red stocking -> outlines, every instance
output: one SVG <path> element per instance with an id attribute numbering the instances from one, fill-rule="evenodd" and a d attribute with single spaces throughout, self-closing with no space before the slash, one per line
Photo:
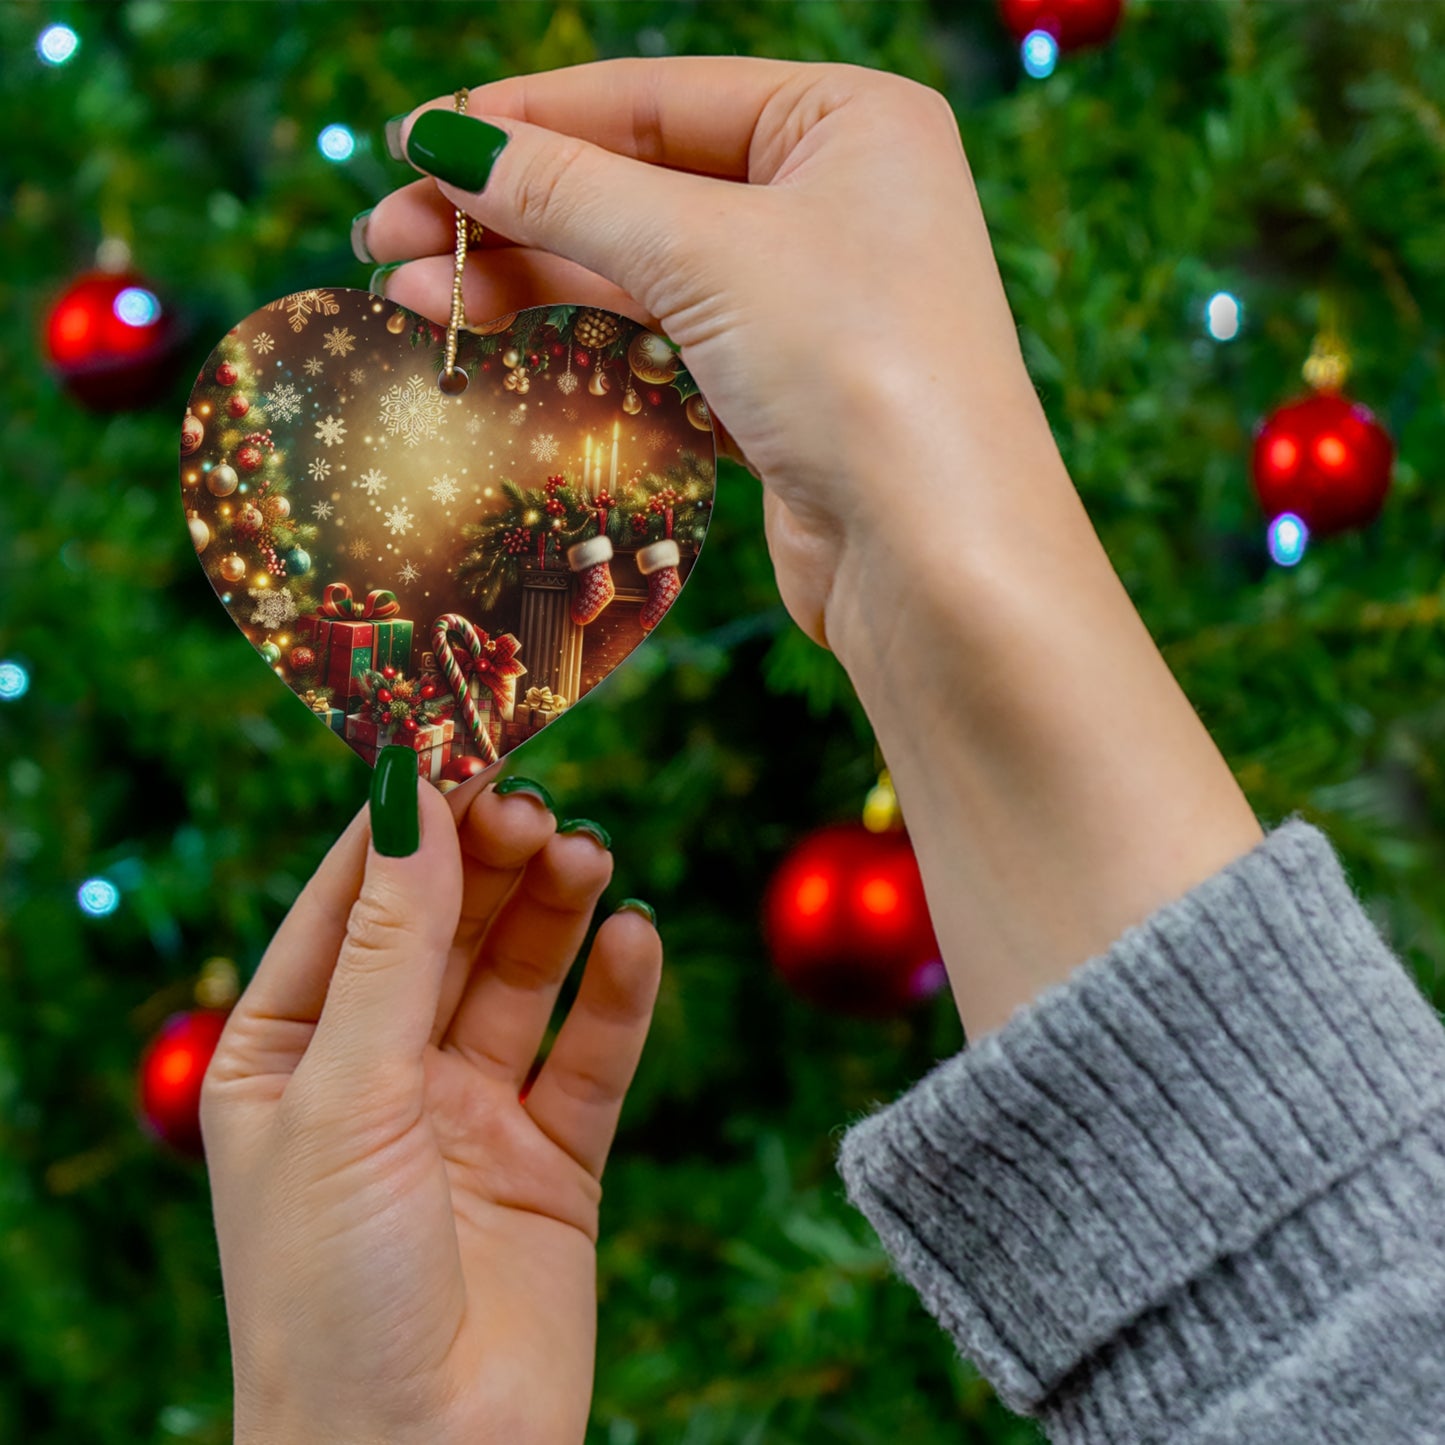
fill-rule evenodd
<path id="1" fill-rule="evenodd" d="M 570 614 L 574 623 L 583 627 L 591 622 L 608 606 L 615 596 L 615 588 L 610 569 L 610 562 L 614 554 L 612 544 L 606 536 L 596 536 L 568 548 L 567 557 L 569 568 L 578 575 L 570 606 Z"/>
<path id="2" fill-rule="evenodd" d="M 661 620 L 680 592 L 682 584 L 679 575 L 680 552 L 676 541 L 667 539 L 642 548 L 636 555 L 637 570 L 648 579 L 648 599 L 641 609 L 640 620 L 644 631 L 651 631 Z"/>

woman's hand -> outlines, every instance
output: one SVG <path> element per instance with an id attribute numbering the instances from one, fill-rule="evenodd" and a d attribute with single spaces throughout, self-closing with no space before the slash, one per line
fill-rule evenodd
<path id="1" fill-rule="evenodd" d="M 814 639 L 845 647 L 859 607 L 874 605 L 855 583 L 897 553 L 877 582 L 905 586 L 919 549 L 919 517 L 945 517 L 962 535 L 980 535 L 987 513 L 1017 508 L 1017 499 L 1000 495 L 1009 480 L 1068 482 L 1024 364 L 953 114 L 938 92 L 894 75 L 855 67 L 722 57 L 613 61 L 486 84 L 471 91 L 468 114 L 499 126 L 507 136 L 483 189 L 475 184 L 498 138 L 479 120 L 453 116 L 451 98 L 436 100 L 389 130 L 400 154 L 422 114 L 454 134 L 405 152 L 432 175 L 381 200 L 364 224 L 363 248 L 378 261 L 410 261 L 385 277 L 385 295 L 440 322 L 450 316 L 455 204 L 496 234 L 469 258 L 463 286 L 468 317 L 482 320 L 528 306 L 567 301 L 628 312 L 676 341 L 734 450 L 764 482 L 768 539 L 782 596 L 796 620 Z M 986 462 L 1001 455 L 1010 463 L 1007 477 Z M 478 166 L 458 165 L 469 145 Z M 465 188 L 446 183 L 467 169 Z"/>
<path id="2" fill-rule="evenodd" d="M 624 1095 L 640 1056 L 660 976 L 661 945 L 648 917 L 626 908 L 600 927 L 576 1000 L 534 1085 L 519 1101 L 560 988 L 613 868 L 600 834 L 558 830 L 540 795 L 466 787 L 445 798 L 410 778 L 420 809 L 420 847 L 404 858 L 377 853 L 365 812 L 341 836 L 293 907 L 229 1020 L 205 1079 L 201 1114 L 231 1334 L 238 1443 L 578 1445 L 588 1418 L 595 1344 L 595 1248 L 602 1173 Z"/>

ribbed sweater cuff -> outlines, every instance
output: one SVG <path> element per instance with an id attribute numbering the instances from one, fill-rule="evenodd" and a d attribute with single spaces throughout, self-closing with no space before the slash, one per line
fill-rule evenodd
<path id="1" fill-rule="evenodd" d="M 838 1161 L 850 1195 L 933 1314 L 1015 1410 L 1085 1416 L 1107 1393 L 1113 1428 L 1061 1430 L 1068 1438 L 1150 1438 L 1179 1393 L 1208 1393 L 1209 1377 L 1266 1354 L 1272 1311 L 1325 1306 L 1352 1262 L 1375 1256 L 1391 1206 L 1371 1204 L 1372 1161 L 1389 1152 L 1429 1158 L 1422 1180 L 1441 1155 L 1421 1124 L 1445 1105 L 1445 1037 L 1438 1019 L 1361 909 L 1324 834 L 1294 818 L 1234 863 L 1151 917 L 988 1037 L 938 1067 L 905 1096 L 847 1132 Z M 1114 1372 L 1106 1390 L 1092 1374 Z M 1258 1349 L 1240 1343 L 1252 1329 Z"/>

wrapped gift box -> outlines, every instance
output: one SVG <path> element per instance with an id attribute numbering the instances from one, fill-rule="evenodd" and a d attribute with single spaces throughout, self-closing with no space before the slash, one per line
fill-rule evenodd
<path id="1" fill-rule="evenodd" d="M 410 662 L 413 643 L 414 626 L 412 621 L 395 618 L 375 620 L 374 666 L 378 670 L 390 665 L 403 675 L 410 673 Z"/>
<path id="2" fill-rule="evenodd" d="M 450 719 L 409 732 L 399 724 L 391 723 L 379 724 L 357 713 L 345 717 L 345 737 L 365 760 L 374 766 L 380 751 L 387 746 L 404 746 L 414 749 L 418 756 L 418 775 L 433 781 L 439 781 L 442 769 L 451 758 L 456 724 Z"/>
<path id="3" fill-rule="evenodd" d="M 333 705 L 348 714 L 358 711 L 364 701 L 360 685 L 361 678 L 373 665 L 378 623 L 371 621 L 354 621 L 317 616 L 298 618 L 295 630 L 297 638 L 311 646 L 316 653 L 320 682 L 331 691 Z"/>

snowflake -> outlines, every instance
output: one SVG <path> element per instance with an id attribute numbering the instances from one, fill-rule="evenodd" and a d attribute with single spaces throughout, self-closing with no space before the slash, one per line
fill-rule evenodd
<path id="1" fill-rule="evenodd" d="M 353 480 L 353 486 L 359 487 L 369 496 L 374 496 L 386 489 L 386 479 L 378 469 L 374 468 L 363 474 L 358 480 Z"/>
<path id="2" fill-rule="evenodd" d="M 350 543 L 347 548 L 347 555 L 354 560 L 363 560 L 368 557 L 370 550 L 369 546 L 364 540 L 357 538 Z"/>
<path id="3" fill-rule="evenodd" d="M 554 435 L 550 433 L 543 433 L 533 439 L 531 443 L 531 453 L 534 459 L 542 463 L 551 463 L 559 453 L 559 445 Z"/>
<path id="4" fill-rule="evenodd" d="M 263 398 L 263 403 L 272 419 L 283 422 L 289 422 L 299 415 L 302 403 L 301 395 L 292 383 L 281 382 Z"/>
<path id="5" fill-rule="evenodd" d="M 363 368 L 355 368 L 349 374 L 349 378 L 353 385 L 358 386 L 362 385 L 367 378 L 367 374 Z"/>
<path id="6" fill-rule="evenodd" d="M 304 364 L 304 369 L 309 376 L 316 376 L 321 374 L 324 364 L 319 357 L 311 357 Z"/>
<path id="7" fill-rule="evenodd" d="M 557 378 L 556 383 L 557 389 L 564 395 L 572 395 L 578 388 L 578 378 L 569 369 Z"/>
<path id="8" fill-rule="evenodd" d="M 509 417 L 509 423 L 513 426 L 521 426 L 524 422 L 526 418 L 526 403 L 521 403 L 512 411 Z"/>
<path id="9" fill-rule="evenodd" d="M 420 571 L 407 559 L 397 574 L 398 580 L 405 584 L 409 584 L 419 579 Z"/>
<path id="10" fill-rule="evenodd" d="M 443 414 L 443 395 L 434 384 L 428 385 L 420 376 L 412 376 L 404 383 L 394 383 L 381 397 L 380 421 L 390 435 L 403 438 L 408 447 L 436 436 Z"/>
<path id="11" fill-rule="evenodd" d="M 255 606 L 254 610 L 249 620 L 253 623 L 259 623 L 266 631 L 273 631 L 283 627 L 298 616 L 294 596 L 286 589 L 252 588 L 247 591 Z"/>
<path id="12" fill-rule="evenodd" d="M 664 447 L 669 439 L 669 433 L 660 427 L 653 427 L 643 436 L 644 444 L 651 450 L 659 450 Z"/>
<path id="13" fill-rule="evenodd" d="M 334 510 L 333 504 L 329 501 L 322 500 L 314 503 L 312 508 L 313 516 L 320 520 L 330 520 Z"/>
<path id="14" fill-rule="evenodd" d="M 444 474 L 440 477 L 436 478 L 429 488 L 430 495 L 437 501 L 446 504 L 452 503 L 459 494 L 459 487 L 457 482 L 448 475 Z"/>
<path id="15" fill-rule="evenodd" d="M 572 406 L 567 406 L 562 408 L 562 414 L 565 420 L 576 421 L 579 415 L 577 407 Z"/>
<path id="16" fill-rule="evenodd" d="M 275 344 L 273 339 L 266 331 L 258 334 L 252 339 L 251 345 L 254 352 L 259 355 L 268 355 L 274 348 Z"/>
<path id="17" fill-rule="evenodd" d="M 325 334 L 323 339 L 327 351 L 334 357 L 345 357 L 355 348 L 355 339 L 347 328 L 337 326 Z"/>
<path id="18" fill-rule="evenodd" d="M 293 333 L 302 331 L 313 313 L 320 316 L 336 315 L 341 309 L 331 293 L 315 289 L 310 289 L 289 295 L 269 304 L 266 309 L 276 311 L 284 308 Z"/>
<path id="19" fill-rule="evenodd" d="M 331 464 L 323 459 L 316 459 L 309 464 L 308 471 L 311 480 L 319 482 L 324 481 L 329 477 L 332 469 Z"/>
<path id="20" fill-rule="evenodd" d="M 478 416 L 472 415 L 466 423 L 466 430 L 469 434 L 474 436 L 479 434 L 482 429 L 482 424 L 481 420 Z"/>
<path id="21" fill-rule="evenodd" d="M 316 439 L 322 442 L 329 448 L 334 445 L 341 443 L 346 434 L 344 421 L 329 414 L 323 420 L 316 423 Z"/>
<path id="22" fill-rule="evenodd" d="M 415 519 L 413 515 L 404 505 L 397 504 L 383 517 L 392 535 L 404 535 L 414 523 Z"/>

